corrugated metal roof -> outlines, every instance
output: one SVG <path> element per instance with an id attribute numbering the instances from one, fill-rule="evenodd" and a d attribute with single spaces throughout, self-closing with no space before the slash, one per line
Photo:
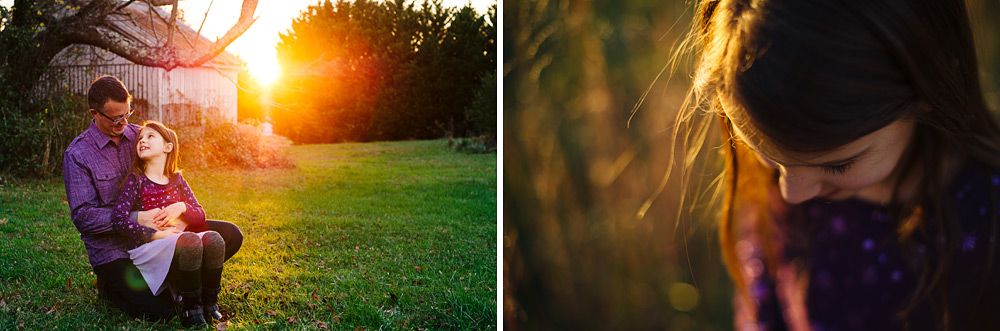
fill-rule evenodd
<path id="1" fill-rule="evenodd" d="M 168 38 L 168 21 L 170 17 L 169 13 L 155 6 L 151 6 L 144 2 L 136 1 L 123 8 L 120 12 L 109 15 L 106 19 L 106 23 L 115 31 L 131 39 L 151 47 L 165 44 Z M 173 45 L 178 49 L 184 51 L 194 51 L 214 43 L 180 20 L 178 20 L 174 30 Z M 209 62 L 217 66 L 241 66 L 242 60 L 227 51 L 223 51 Z"/>

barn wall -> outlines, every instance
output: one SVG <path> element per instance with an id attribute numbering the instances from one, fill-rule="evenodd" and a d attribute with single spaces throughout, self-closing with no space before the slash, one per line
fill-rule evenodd
<path id="1" fill-rule="evenodd" d="M 161 69 L 161 83 L 159 104 L 165 115 L 164 120 L 179 124 L 202 124 L 208 120 L 235 122 L 237 117 L 237 90 L 236 83 L 237 79 L 235 70 L 218 70 L 208 67 L 178 68 L 168 72 Z M 189 109 L 191 104 L 200 106 L 201 114 L 191 113 L 198 110 Z"/>
<path id="2" fill-rule="evenodd" d="M 144 118 L 158 120 L 170 125 L 200 125 L 209 120 L 235 122 L 237 118 L 237 89 L 238 69 L 231 67 L 220 67 L 176 68 L 170 71 L 159 68 L 137 65 L 119 56 L 92 46 L 77 45 L 66 48 L 50 63 L 54 72 L 43 77 L 42 88 L 47 91 L 68 92 L 85 95 L 91 81 L 98 76 L 106 74 L 112 75 L 122 80 L 133 97 L 133 103 Z"/>

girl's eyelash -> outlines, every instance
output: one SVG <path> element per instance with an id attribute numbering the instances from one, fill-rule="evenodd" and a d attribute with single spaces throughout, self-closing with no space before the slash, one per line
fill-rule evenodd
<path id="1" fill-rule="evenodd" d="M 830 165 L 822 166 L 823 171 L 832 174 L 844 174 L 849 168 L 853 163 L 853 161 L 837 165 Z"/>

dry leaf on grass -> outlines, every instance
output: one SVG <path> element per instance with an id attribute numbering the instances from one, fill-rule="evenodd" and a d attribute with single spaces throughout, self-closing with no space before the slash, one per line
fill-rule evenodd
<path id="1" fill-rule="evenodd" d="M 215 330 L 223 331 L 227 329 L 228 325 L 228 321 L 223 321 L 225 322 L 220 322 L 216 324 L 215 328 L 217 329 Z"/>
<path id="2" fill-rule="evenodd" d="M 265 310 L 265 313 L 268 315 L 272 316 L 276 314 L 277 313 L 273 310 Z"/>
<path id="3" fill-rule="evenodd" d="M 61 305 L 61 301 L 57 301 L 53 307 L 46 312 L 46 314 L 50 314 L 56 311 L 60 306 Z"/>

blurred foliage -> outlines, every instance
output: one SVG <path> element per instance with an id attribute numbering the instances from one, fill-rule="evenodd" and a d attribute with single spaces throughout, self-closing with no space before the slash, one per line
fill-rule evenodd
<path id="1" fill-rule="evenodd" d="M 272 86 L 271 98 L 277 107 L 268 112 L 275 124 L 275 131 L 300 143 L 436 138 L 443 136 L 465 136 L 471 133 L 465 113 L 475 99 L 474 91 L 480 84 L 480 77 L 496 68 L 496 6 L 484 15 L 476 13 L 471 7 L 445 8 L 439 0 L 423 2 L 420 6 L 406 0 L 378 2 L 365 0 L 351 1 L 340 0 L 335 2 L 327 1 L 310 6 L 293 22 L 290 30 L 280 35 L 281 40 L 277 46 L 278 58 L 284 73 Z"/>
<path id="2" fill-rule="evenodd" d="M 61 90 L 47 96 L 29 91 L 46 68 L 53 41 L 36 38 L 44 26 L 41 20 L 41 12 L 50 10 L 55 4 L 25 1 L 18 3 L 27 9 L 21 10 L 0 6 L 0 137 L 0 173 L 23 177 L 43 177 L 61 174 L 63 152 L 75 136 L 87 129 L 89 114 L 80 111 L 87 108 L 85 97 L 75 96 Z"/>
<path id="3" fill-rule="evenodd" d="M 698 163 L 673 165 L 692 169 L 692 177 L 686 185 L 678 178 L 663 179 L 672 157 L 682 157 L 682 149 L 671 154 L 673 120 L 690 83 L 689 76 L 693 69 L 690 55 L 671 62 L 673 54 L 689 29 L 694 4 L 683 1 L 630 0 L 626 1 L 511 0 L 504 3 L 503 115 L 504 163 L 504 218 L 503 222 L 504 324 L 508 329 L 623 329 L 732 330 L 732 285 L 721 263 L 716 232 L 718 200 L 706 189 L 722 170 L 718 158 L 707 157 Z M 995 110 L 998 105 L 998 22 L 989 18 L 998 17 L 997 1 L 973 1 L 970 5 L 980 51 L 986 95 Z M 716 141 L 709 143 L 705 157 L 718 152 Z M 679 206 L 682 195 L 689 201 Z"/>
<path id="4" fill-rule="evenodd" d="M 83 109 L 87 109 L 85 97 L 64 92 L 49 94 L 24 103 L 0 103 L 0 130 L 3 134 L 0 144 L 0 173 L 13 175 L 19 177 L 45 177 L 62 174 L 62 166 L 63 152 L 73 139 L 88 128 L 91 115 Z"/>

